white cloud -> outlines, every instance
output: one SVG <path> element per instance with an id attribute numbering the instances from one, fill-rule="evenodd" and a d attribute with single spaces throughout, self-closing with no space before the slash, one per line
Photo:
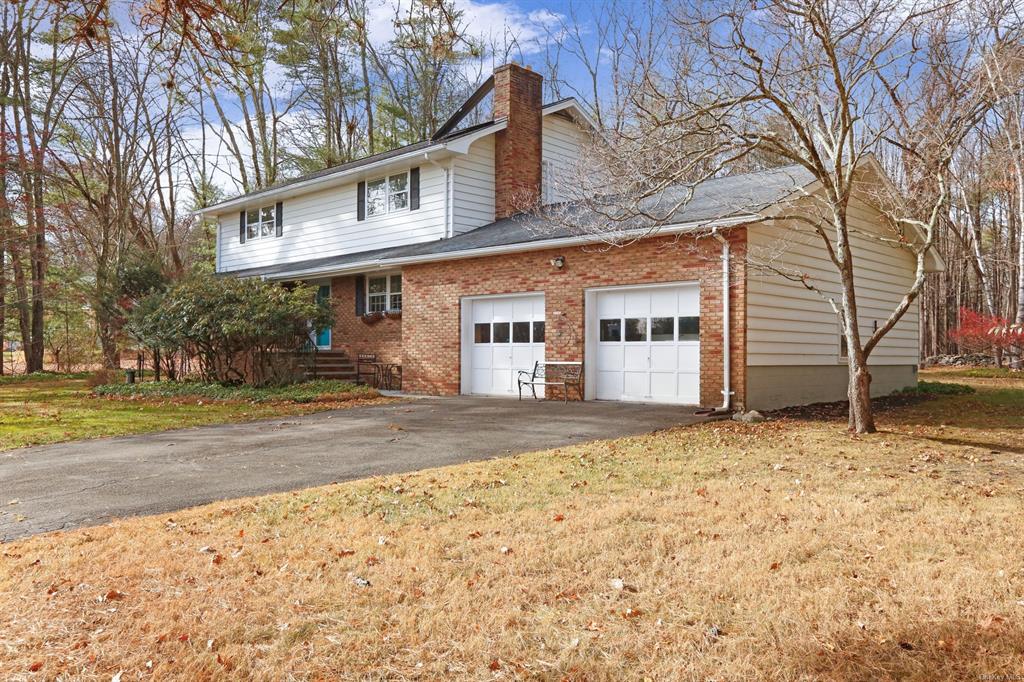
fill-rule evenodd
<path id="1" fill-rule="evenodd" d="M 474 0 L 455 0 L 455 8 L 462 13 L 462 21 L 473 38 L 482 40 L 486 44 L 516 42 L 524 55 L 536 54 L 543 49 L 547 38 L 546 28 L 555 27 L 565 17 L 546 9 L 526 12 L 514 2 L 508 1 L 491 2 Z M 368 29 L 371 41 L 381 46 L 394 36 L 394 21 L 396 5 L 402 14 L 408 11 L 408 0 L 378 0 L 369 7 Z"/>

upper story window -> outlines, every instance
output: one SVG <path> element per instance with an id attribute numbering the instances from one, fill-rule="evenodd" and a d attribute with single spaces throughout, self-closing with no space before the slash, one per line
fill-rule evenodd
<path id="1" fill-rule="evenodd" d="M 276 226 L 275 205 L 260 207 L 262 208 L 246 211 L 246 239 L 251 240 L 263 238 L 271 238 L 276 236 Z"/>
<path id="2" fill-rule="evenodd" d="M 372 180 L 366 182 L 366 211 L 368 216 L 376 216 L 408 210 L 410 205 L 409 188 L 409 171 Z"/>
<path id="3" fill-rule="evenodd" d="M 398 311 L 402 309 L 402 281 L 401 274 L 387 274 L 389 275 L 373 276 L 367 277 L 367 303 L 366 310 L 371 313 L 375 312 Z"/>

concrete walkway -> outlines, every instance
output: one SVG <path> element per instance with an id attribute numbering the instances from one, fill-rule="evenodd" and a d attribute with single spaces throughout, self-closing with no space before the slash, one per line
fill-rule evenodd
<path id="1" fill-rule="evenodd" d="M 600 402 L 574 403 L 519 401 L 495 398 L 460 397 L 416 399 L 392 405 L 354 408 L 283 419 L 202 427 L 144 435 L 86 441 L 0 452 L 0 542 L 45 531 L 99 524 L 115 517 L 167 512 L 214 501 L 303 488 L 345 480 L 409 471 L 644 432 L 700 421 L 689 407 Z"/>

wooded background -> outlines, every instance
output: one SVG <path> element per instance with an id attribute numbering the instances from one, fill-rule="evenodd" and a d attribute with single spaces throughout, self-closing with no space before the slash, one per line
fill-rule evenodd
<path id="1" fill-rule="evenodd" d="M 120 352 L 136 343 L 123 327 L 134 301 L 192 271 L 212 269 L 213 233 L 192 211 L 232 195 L 426 138 L 500 64 L 514 59 L 544 74 L 547 101 L 576 95 L 606 131 L 629 131 L 636 109 L 629 104 L 651 63 L 680 53 L 674 3 L 651 0 L 580 2 L 529 14 L 530 24 L 480 30 L 456 0 L 176 0 L 122 1 L 14 0 L 0 6 L 0 346 L 6 347 L 0 371 L 68 370 L 94 364 L 118 366 Z M 959 324 L 960 308 L 1024 323 L 1024 90 L 1020 87 L 1024 64 L 1016 3 L 994 1 L 989 15 L 1015 24 L 991 26 L 993 38 L 977 61 L 977 76 L 1001 96 L 957 149 L 937 247 L 947 264 L 947 272 L 930 276 L 922 297 L 922 357 L 960 351 L 948 332 Z M 884 166 L 899 168 L 899 153 L 879 148 Z"/>

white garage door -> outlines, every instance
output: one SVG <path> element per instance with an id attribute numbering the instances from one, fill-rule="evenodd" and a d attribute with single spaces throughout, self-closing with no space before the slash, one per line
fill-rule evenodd
<path id="1" fill-rule="evenodd" d="M 469 362 L 469 393 L 507 396 L 518 395 L 517 375 L 519 370 L 532 370 L 535 362 L 544 361 L 545 313 L 544 296 L 535 294 L 477 299 L 470 302 L 463 339 L 471 345 L 471 350 L 466 356 Z"/>
<path id="2" fill-rule="evenodd" d="M 596 399 L 691 404 L 700 404 L 699 286 L 692 284 L 622 289 L 596 292 L 596 309 L 588 333 L 596 336 L 591 347 L 596 346 L 596 384 L 595 395 Z"/>

